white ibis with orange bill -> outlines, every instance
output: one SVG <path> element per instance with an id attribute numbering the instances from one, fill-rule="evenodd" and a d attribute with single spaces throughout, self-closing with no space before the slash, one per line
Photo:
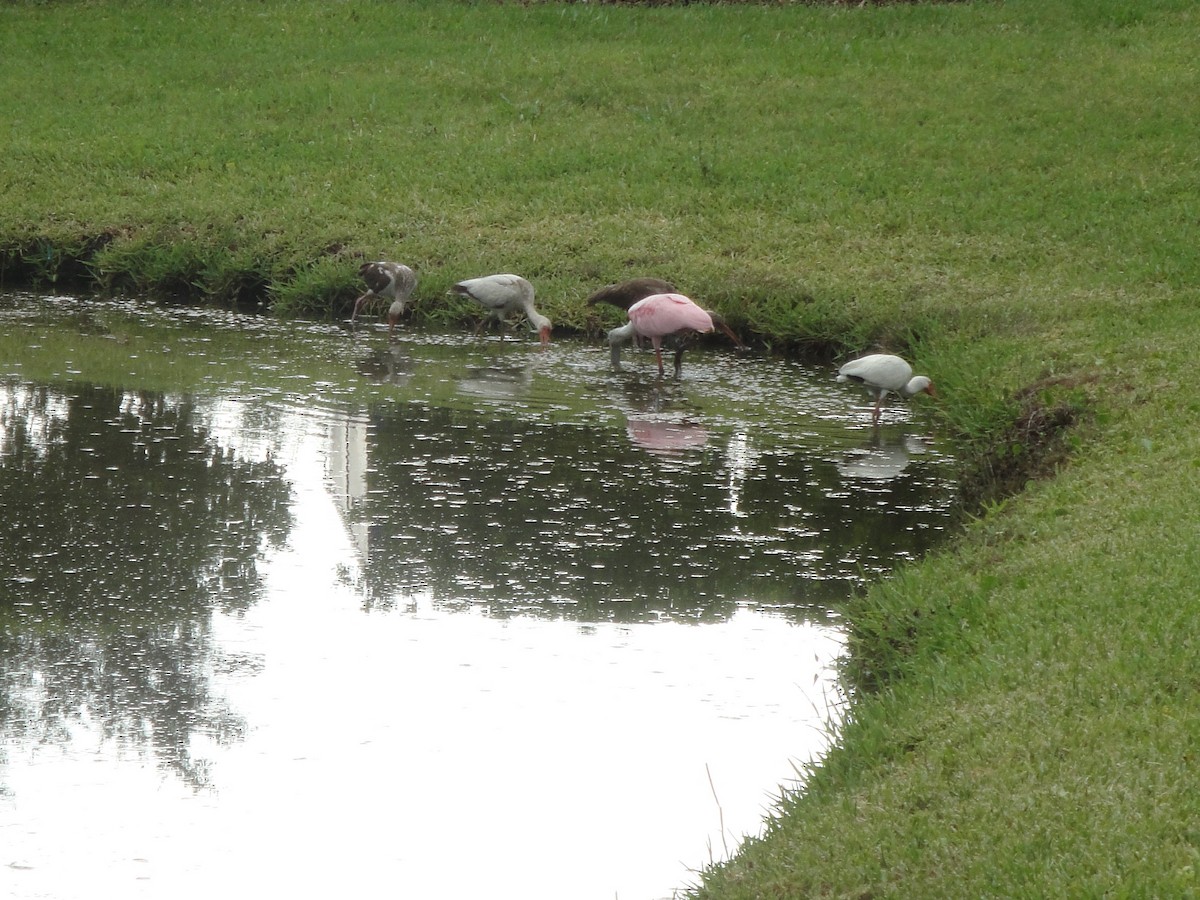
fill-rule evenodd
<path id="1" fill-rule="evenodd" d="M 476 328 L 476 334 L 489 322 L 504 323 L 505 317 L 516 312 L 523 312 L 531 327 L 538 334 L 543 347 L 549 343 L 552 329 L 552 321 L 537 311 L 534 304 L 535 293 L 532 284 L 523 277 L 512 274 L 497 274 L 461 281 L 452 286 L 450 292 L 472 298 L 489 313 Z"/>
<path id="2" fill-rule="evenodd" d="M 864 387 L 875 400 L 873 423 L 878 424 L 881 414 L 881 407 L 884 396 L 890 392 L 907 399 L 923 392 L 936 397 L 934 386 L 929 378 L 923 375 L 913 376 L 911 366 L 901 357 L 889 354 L 871 354 L 844 364 L 838 371 L 837 382 L 854 382 Z"/>

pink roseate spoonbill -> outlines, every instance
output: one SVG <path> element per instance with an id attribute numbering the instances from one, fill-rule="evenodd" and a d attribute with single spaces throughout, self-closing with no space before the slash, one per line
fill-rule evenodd
<path id="1" fill-rule="evenodd" d="M 633 304 L 650 295 L 676 292 L 676 287 L 673 283 L 654 277 L 637 277 L 621 282 L 607 285 L 592 293 L 586 300 L 586 305 L 593 306 L 601 303 L 611 305 L 625 311 Z M 640 339 L 635 333 L 632 337 L 634 345 L 640 348 Z"/>
<path id="2" fill-rule="evenodd" d="M 715 330 L 712 316 L 693 302 L 690 298 L 678 293 L 652 294 L 631 305 L 628 311 L 629 321 L 624 325 L 613 329 L 608 333 L 613 369 L 620 369 L 620 347 L 635 336 L 650 338 L 656 357 L 660 376 L 664 374 L 661 348 L 664 337 L 695 332 L 706 333 Z M 680 375 L 682 351 L 680 347 L 675 354 L 675 375 Z"/>
<path id="3" fill-rule="evenodd" d="M 839 370 L 837 382 L 854 382 L 864 387 L 875 399 L 873 423 L 878 424 L 881 414 L 881 406 L 884 397 L 889 391 L 907 399 L 923 392 L 936 397 L 934 386 L 929 378 L 921 375 L 913 377 L 911 366 L 900 357 L 888 354 L 872 354 L 844 364 Z"/>
<path id="4" fill-rule="evenodd" d="M 589 305 L 604 303 L 626 310 L 636 302 L 654 294 L 665 294 L 676 293 L 676 288 L 672 283 L 653 277 L 638 277 L 601 288 L 589 296 L 585 302 Z M 718 314 L 706 310 L 709 314 L 715 327 L 727 335 L 739 349 L 745 349 L 745 345 Z M 682 348 L 677 348 L 677 353 L 682 354 Z"/>
<path id="5" fill-rule="evenodd" d="M 522 310 L 533 331 L 538 332 L 542 346 L 549 344 L 552 327 L 551 321 L 537 311 L 534 305 L 534 288 L 525 278 L 511 274 L 497 274 L 461 281 L 454 285 L 449 292 L 469 297 L 481 305 L 489 313 L 476 327 L 476 334 L 487 324 L 493 321 L 503 323 L 505 316 Z"/>
<path id="6" fill-rule="evenodd" d="M 356 300 L 351 317 L 351 323 L 355 321 L 361 309 L 371 298 L 391 298 L 392 302 L 387 312 L 387 319 L 389 327 L 389 338 L 393 335 L 395 325 L 402 316 L 408 301 L 417 284 L 417 276 L 409 266 L 398 263 L 383 261 L 363 263 L 359 270 L 359 274 L 369 289 Z"/>

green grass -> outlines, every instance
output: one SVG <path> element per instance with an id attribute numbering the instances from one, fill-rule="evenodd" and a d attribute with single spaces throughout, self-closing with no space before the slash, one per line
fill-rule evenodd
<path id="1" fill-rule="evenodd" d="M 284 310 L 323 314 L 354 296 L 356 256 L 403 258 L 421 272 L 419 316 L 445 310 L 444 288 L 457 279 L 503 269 L 534 279 L 555 319 L 574 328 L 588 324 L 577 300 L 595 286 L 636 271 L 668 274 L 749 328 L 779 341 L 880 337 L 903 310 L 920 323 L 933 312 L 925 298 L 959 290 L 968 300 L 1010 294 L 1030 269 L 1052 270 L 1073 285 L 1186 281 L 1197 252 L 1185 234 L 1191 168 L 1179 128 L 1191 115 L 1186 59 L 1193 15 L 1160 3 L 1154 42 L 1145 23 L 1109 28 L 1103 9 L 1072 12 L 1071 5 L 925 6 L 873 10 L 701 7 L 694 10 L 543 5 L 520 7 L 422 2 L 407 4 L 225 4 L 195 14 L 150 3 L 5 6 L 0 105 L 10 134 L 3 172 L 2 246 L 48 274 L 72 250 L 105 240 L 89 262 L 96 281 L 111 288 L 174 290 L 222 300 L 262 291 Z"/>
<path id="2" fill-rule="evenodd" d="M 714 874 L 702 896 L 728 898 L 826 896 L 965 897 L 1194 896 L 1200 886 L 1200 836 L 1195 817 L 1198 664 L 1200 613 L 1195 601 L 1200 550 L 1185 536 L 1200 488 L 1200 459 L 1189 434 L 1161 426 L 1149 405 L 1129 417 L 1129 435 L 1085 450 L 1072 466 L 972 527 L 953 552 L 904 571 L 857 602 L 859 636 L 873 649 L 881 642 L 894 653 L 875 657 L 887 686 L 852 709 L 839 746 L 813 774 L 804 797 L 789 799 L 764 840 L 750 843 L 735 862 Z"/>
<path id="3" fill-rule="evenodd" d="M 421 274 L 413 322 L 459 326 L 475 313 L 444 293 L 456 279 L 503 270 L 527 275 L 559 328 L 592 332 L 617 320 L 581 305 L 594 287 L 636 273 L 669 277 L 766 346 L 841 354 L 878 347 L 902 350 L 938 382 L 942 426 L 966 442 L 979 469 L 1020 477 L 1044 437 L 1059 473 L 983 510 L 952 549 L 907 568 L 853 600 L 847 682 L 865 689 L 851 706 L 840 743 L 761 841 L 704 877 L 703 897 L 1185 896 L 1199 892 L 1196 753 L 1200 729 L 1195 512 L 1200 498 L 1195 348 L 1200 341 L 1200 122 L 1199 7 L 1190 0 L 1040 0 L 871 7 L 540 4 L 241 2 L 169 5 L 132 2 L 0 5 L 0 114 L 7 150 L 0 158 L 0 276 L 10 283 L 31 278 L 225 301 L 266 299 L 281 316 L 345 314 L 361 258 L 398 258 Z M 1064 437 L 1043 416 L 1056 409 L 1077 426 Z"/>

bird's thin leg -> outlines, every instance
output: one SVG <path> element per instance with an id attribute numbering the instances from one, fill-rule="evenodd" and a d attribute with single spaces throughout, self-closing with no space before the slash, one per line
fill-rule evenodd
<path id="1" fill-rule="evenodd" d="M 655 351 L 659 375 L 664 376 L 664 367 L 662 357 L 661 346 L 657 345 L 654 348 Z"/>
<path id="2" fill-rule="evenodd" d="M 674 356 L 674 374 L 677 379 L 681 377 L 682 358 L 684 350 L 683 347 L 677 347 Z"/>
<path id="3" fill-rule="evenodd" d="M 351 318 L 352 324 L 356 319 L 362 306 L 369 297 L 373 296 L 373 291 L 369 290 L 357 299 L 354 305 Z"/>

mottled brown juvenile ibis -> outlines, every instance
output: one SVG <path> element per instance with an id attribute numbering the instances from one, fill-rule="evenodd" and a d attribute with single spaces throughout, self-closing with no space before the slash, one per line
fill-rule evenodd
<path id="1" fill-rule="evenodd" d="M 648 277 L 639 277 L 608 285 L 592 293 L 586 300 L 586 305 L 593 306 L 603 303 L 627 311 L 631 305 L 648 296 L 676 292 L 676 285 L 663 279 Z M 632 337 L 634 345 L 640 347 L 640 340 L 635 333 Z"/>
<path id="2" fill-rule="evenodd" d="M 873 423 L 878 424 L 881 414 L 881 405 L 884 397 L 889 391 L 907 399 L 923 392 L 936 397 L 934 386 L 929 378 L 921 375 L 913 376 L 911 366 L 903 358 L 888 354 L 871 354 L 844 364 L 839 370 L 837 382 L 854 382 L 864 387 L 875 400 Z"/>
<path id="3" fill-rule="evenodd" d="M 409 299 L 417 284 L 417 277 L 412 269 L 400 263 L 381 261 L 364 263 L 359 269 L 359 273 L 369 289 L 356 300 L 351 317 L 351 323 L 355 321 L 362 307 L 372 298 L 391 298 L 392 302 L 387 310 L 387 319 L 389 327 L 389 338 L 393 334 L 395 326 L 403 314 Z"/>
<path id="4" fill-rule="evenodd" d="M 607 285 L 591 294 L 586 301 L 587 305 L 594 305 L 604 303 L 626 310 L 636 302 L 654 294 L 674 293 L 677 287 L 672 283 L 655 277 L 638 277 L 621 282 Z"/>
<path id="5" fill-rule="evenodd" d="M 511 274 L 496 274 L 462 281 L 453 285 L 450 292 L 469 297 L 481 305 L 489 313 L 476 329 L 476 334 L 487 324 L 493 321 L 503 323 L 506 316 L 519 311 L 523 312 L 533 330 L 537 332 L 543 346 L 549 343 L 552 329 L 552 322 L 537 311 L 534 305 L 534 288 L 525 278 Z"/>

